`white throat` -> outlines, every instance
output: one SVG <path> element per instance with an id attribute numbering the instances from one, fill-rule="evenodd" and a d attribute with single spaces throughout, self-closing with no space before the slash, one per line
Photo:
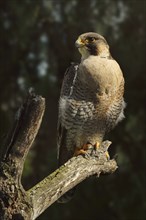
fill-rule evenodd
<path id="1" fill-rule="evenodd" d="M 81 55 L 81 59 L 82 61 L 86 59 L 90 56 L 90 54 L 86 48 L 82 47 L 81 47 L 78 49 Z"/>

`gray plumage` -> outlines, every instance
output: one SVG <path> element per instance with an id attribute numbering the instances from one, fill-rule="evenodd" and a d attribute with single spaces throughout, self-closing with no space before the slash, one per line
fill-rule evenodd
<path id="1" fill-rule="evenodd" d="M 60 96 L 59 104 L 58 127 L 58 154 L 59 166 L 63 164 L 74 155 L 76 147 L 81 148 L 88 143 L 94 145 L 97 143 L 101 143 L 105 134 L 115 127 L 118 122 L 124 118 L 123 111 L 125 105 L 123 97 L 124 89 L 124 80 L 122 72 L 118 64 L 111 56 L 109 51 L 109 47 L 105 39 L 101 35 L 91 32 L 80 35 L 76 43 L 77 46 L 82 56 L 80 64 L 72 64 L 68 69 L 65 74 Z"/>

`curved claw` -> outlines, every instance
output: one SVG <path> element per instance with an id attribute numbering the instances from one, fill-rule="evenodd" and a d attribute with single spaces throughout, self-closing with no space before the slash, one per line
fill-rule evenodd
<path id="1" fill-rule="evenodd" d="M 94 146 L 88 143 L 89 144 L 85 144 L 81 147 L 76 147 L 75 149 L 74 156 L 82 155 L 86 158 L 88 158 L 92 156 L 96 156 L 95 157 L 99 156 L 100 152 L 101 154 L 100 149 L 100 145 L 101 145 L 98 141 Z M 105 151 L 105 155 L 108 161 L 110 158 L 108 151 Z"/>
<path id="2" fill-rule="evenodd" d="M 86 151 L 90 150 L 90 149 L 92 145 L 90 144 L 84 144 L 83 147 L 79 148 L 81 147 L 76 147 L 74 154 L 74 156 L 83 155 L 90 157 L 89 156 L 91 155 Z"/>

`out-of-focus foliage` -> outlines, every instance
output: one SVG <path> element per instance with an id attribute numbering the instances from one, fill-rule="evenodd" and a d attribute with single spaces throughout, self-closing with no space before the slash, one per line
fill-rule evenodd
<path id="1" fill-rule="evenodd" d="M 111 155 L 117 154 L 119 167 L 118 171 L 112 175 L 89 179 L 81 184 L 75 198 L 70 203 L 63 205 L 55 203 L 44 213 L 37 219 L 44 220 L 50 219 L 55 220 L 59 219 L 66 220 L 78 219 L 81 220 L 94 219 L 107 220 L 142 220 L 146 219 L 146 178 L 145 170 L 146 160 L 146 124 L 145 110 L 146 92 L 146 28 L 145 24 L 146 18 L 146 0 L 98 0 L 57 0 L 28 0 L 22 1 L 14 0 L 0 1 L 0 131 L 1 143 L 4 142 L 8 131 L 11 126 L 14 119 L 14 114 L 25 96 L 29 87 L 34 87 L 37 94 L 43 95 L 46 99 L 46 110 L 42 125 L 37 138 L 27 160 L 23 181 L 26 188 L 31 187 L 56 168 L 56 135 L 57 113 L 58 100 L 60 87 L 65 69 L 69 66 L 71 61 L 78 62 L 80 58 L 78 53 L 74 46 L 74 42 L 78 35 L 84 32 L 94 31 L 104 35 L 109 43 L 113 57 L 119 62 L 123 70 L 126 82 L 125 89 L 125 99 L 128 104 L 126 110 L 126 119 L 112 132 L 108 138 L 113 141 L 111 148 Z"/>

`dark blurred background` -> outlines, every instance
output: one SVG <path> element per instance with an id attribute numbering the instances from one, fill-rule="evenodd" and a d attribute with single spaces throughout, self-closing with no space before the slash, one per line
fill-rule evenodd
<path id="1" fill-rule="evenodd" d="M 125 113 L 126 119 L 111 132 L 108 139 L 113 141 L 110 151 L 111 156 L 117 155 L 117 159 L 119 168 L 114 174 L 103 176 L 99 178 L 90 178 L 79 185 L 76 195 L 72 201 L 67 204 L 54 204 L 45 211 L 38 219 L 43 220 L 68 220 L 90 220 L 142 220 L 146 219 L 146 176 L 145 172 L 146 166 L 146 119 L 145 115 L 146 91 L 146 0 L 140 0 L 54 0 L 8 0 L 0 2 L 0 140 L 2 146 L 13 122 L 16 111 L 26 96 L 29 87 L 35 88 L 36 93 L 46 97 L 46 109 L 42 124 L 39 133 L 26 161 L 23 179 L 23 183 L 26 189 L 31 187 L 50 173 L 56 168 L 56 130 L 59 92 L 64 73 L 66 69 L 72 61 L 79 62 L 80 56 L 74 45 L 77 36 L 82 33 L 92 31 L 97 32 L 105 36 L 110 45 L 112 55 L 119 63 L 123 71 L 126 83 L 125 88 L 125 99 L 127 103 L 127 107 Z"/>

